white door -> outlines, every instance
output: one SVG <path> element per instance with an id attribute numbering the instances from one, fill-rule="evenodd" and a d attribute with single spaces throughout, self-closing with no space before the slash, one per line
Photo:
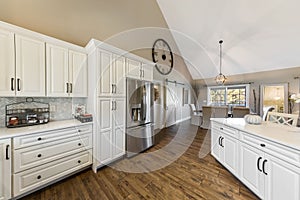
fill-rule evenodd
<path id="1" fill-rule="evenodd" d="M 67 97 L 69 96 L 68 89 L 69 91 L 68 71 L 69 66 L 68 59 L 68 49 L 61 47 L 49 44 L 46 44 L 46 55 L 47 87 L 47 96 L 62 97 Z"/>
<path id="2" fill-rule="evenodd" d="M 214 130 L 216 129 L 211 129 L 211 138 L 212 136 L 211 143 L 211 153 L 216 159 L 220 160 L 220 147 L 221 149 L 220 142 L 221 136 L 219 132 L 220 131 Z"/>
<path id="3" fill-rule="evenodd" d="M 237 139 L 232 138 L 229 136 L 223 135 L 221 140 L 221 144 L 223 149 L 223 153 L 222 157 L 224 157 L 221 159 L 225 167 L 229 170 L 235 175 L 239 174 L 238 173 L 238 165 L 237 167 L 238 161 L 238 143 Z"/>
<path id="4" fill-rule="evenodd" d="M 125 127 L 116 127 L 114 130 L 114 138 L 113 136 L 114 145 L 113 150 L 114 150 L 113 154 L 113 158 L 117 158 L 123 156 L 125 153 Z"/>
<path id="5" fill-rule="evenodd" d="M 264 175 L 262 171 L 263 154 L 261 151 L 253 147 L 242 142 L 240 142 L 240 168 L 239 166 L 240 172 L 240 180 L 251 190 L 260 198 L 264 198 Z"/>
<path id="6" fill-rule="evenodd" d="M 98 90 L 98 96 L 109 96 L 111 95 L 113 91 L 112 70 L 112 55 L 110 52 L 102 51 L 99 50 L 98 53 L 98 64 L 97 68 L 98 72 L 97 74 Z"/>
<path id="7" fill-rule="evenodd" d="M 34 39 L 19 35 L 16 35 L 16 94 L 19 96 L 45 96 L 45 78 L 46 74 L 45 73 L 45 43 Z"/>
<path id="8" fill-rule="evenodd" d="M 141 78 L 141 63 L 137 61 L 129 59 L 127 59 L 127 76 L 132 78 L 139 79 Z"/>
<path id="9" fill-rule="evenodd" d="M 263 168 L 265 173 L 265 200 L 280 200 L 284 199 L 293 200 L 300 200 L 300 168 L 290 164 L 275 157 L 270 155 L 266 154 L 265 158 L 265 162 Z"/>
<path id="10" fill-rule="evenodd" d="M 177 123 L 180 122 L 181 122 L 182 118 L 182 103 L 183 97 L 182 99 L 183 95 L 183 88 L 177 85 L 175 88 L 176 94 L 176 99 L 177 97 L 176 104 L 176 119 Z"/>
<path id="11" fill-rule="evenodd" d="M 100 135 L 100 154 L 98 162 L 100 162 L 100 164 L 104 164 L 109 163 L 112 159 L 112 145 L 113 147 L 112 138 L 112 130 L 106 130 L 108 131 L 101 132 Z"/>
<path id="12" fill-rule="evenodd" d="M 0 72 L 1 70 L 0 77 L 0 96 L 14 96 L 15 94 L 15 64 L 14 43 L 14 33 L 3 30 L 0 30 Z"/>
<path id="13" fill-rule="evenodd" d="M 120 56 L 115 55 L 114 57 L 113 74 L 112 72 L 113 76 L 114 87 L 113 89 L 114 95 L 119 96 L 124 96 L 125 98 L 126 92 L 126 65 L 125 58 Z"/>
<path id="14" fill-rule="evenodd" d="M 70 86 L 69 90 L 70 96 L 75 97 L 87 97 L 87 55 L 83 53 L 69 50 L 69 80 Z"/>
<path id="15" fill-rule="evenodd" d="M 4 140 L 0 140 L 0 200 L 4 200 L 12 198 L 11 197 L 11 143 L 10 139 L 6 139 Z"/>
<path id="16" fill-rule="evenodd" d="M 149 65 L 143 64 L 142 67 L 143 73 L 142 71 L 142 76 L 143 80 L 152 81 L 153 81 L 153 66 L 148 64 Z"/>
<path id="17" fill-rule="evenodd" d="M 176 87 L 172 84 L 168 84 L 170 85 L 166 85 L 166 120 L 166 127 L 168 127 L 175 124 L 176 122 L 176 95 L 175 91 Z"/>

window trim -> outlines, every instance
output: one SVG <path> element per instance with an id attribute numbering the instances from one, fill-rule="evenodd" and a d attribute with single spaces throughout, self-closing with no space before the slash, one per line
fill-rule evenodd
<path id="1" fill-rule="evenodd" d="M 233 88 L 244 87 L 246 88 L 246 92 L 245 96 L 246 94 L 245 100 L 246 98 L 246 106 L 244 107 L 249 107 L 250 95 L 250 84 L 238 84 L 236 85 L 230 85 L 214 86 L 208 86 L 207 89 L 207 105 L 211 105 L 212 104 L 210 96 L 210 90 L 213 89 L 225 89 L 225 105 L 228 106 L 227 99 L 227 90 Z"/>

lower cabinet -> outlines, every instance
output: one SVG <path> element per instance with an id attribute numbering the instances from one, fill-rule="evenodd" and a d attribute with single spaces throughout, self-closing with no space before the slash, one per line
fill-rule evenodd
<path id="1" fill-rule="evenodd" d="M 94 147 L 93 154 L 94 158 L 93 163 L 93 169 L 96 173 L 98 167 L 108 164 L 117 159 L 121 157 L 125 154 L 125 98 L 98 98 L 96 126 L 94 137 Z"/>
<path id="2" fill-rule="evenodd" d="M 4 140 L 0 140 L 0 200 L 5 200 L 11 198 L 11 139 L 2 139 Z"/>
<path id="3" fill-rule="evenodd" d="M 238 139 L 228 136 L 229 131 L 222 130 L 224 125 L 212 122 L 211 154 L 223 165 L 238 178 L 253 192 L 261 199 L 272 200 L 281 200 L 285 199 L 292 200 L 300 200 L 300 169 L 299 164 L 300 152 L 295 153 L 296 149 L 291 149 L 288 152 L 288 147 L 284 146 L 280 147 L 278 143 L 274 143 L 271 141 L 267 141 L 256 136 L 253 136 L 245 132 L 240 131 Z"/>
<path id="4" fill-rule="evenodd" d="M 85 125 L 37 133 L 13 138 L 13 147 L 12 151 L 13 155 L 13 165 L 14 165 L 12 173 L 13 187 L 13 198 L 47 185 L 52 182 L 88 166 L 92 165 L 92 131 L 93 129 L 91 124 Z"/>

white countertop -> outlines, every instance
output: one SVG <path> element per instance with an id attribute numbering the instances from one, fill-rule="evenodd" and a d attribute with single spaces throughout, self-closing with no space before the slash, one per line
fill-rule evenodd
<path id="1" fill-rule="evenodd" d="M 53 121 L 51 121 L 46 124 L 29 126 L 16 128 L 0 128 L 0 139 L 10 138 L 24 135 L 28 134 L 32 134 L 34 133 L 48 131 L 57 129 L 66 128 L 77 126 L 87 125 L 88 124 L 92 124 L 92 122 L 82 123 L 79 121 L 75 119 L 70 119 L 72 120 Z"/>
<path id="2" fill-rule="evenodd" d="M 248 133 L 283 145 L 296 149 L 300 151 L 300 128 L 298 127 L 292 127 L 285 125 L 277 124 L 263 121 L 262 124 L 258 125 L 248 124 L 245 122 L 243 118 L 211 118 L 212 121 L 218 122 Z"/>

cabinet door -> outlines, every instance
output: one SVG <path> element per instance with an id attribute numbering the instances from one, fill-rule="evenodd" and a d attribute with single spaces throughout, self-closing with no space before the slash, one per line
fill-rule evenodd
<path id="1" fill-rule="evenodd" d="M 112 83 L 113 85 L 112 76 L 112 54 L 109 52 L 104 51 L 100 50 L 102 51 L 98 51 L 98 65 L 97 69 L 98 71 L 97 75 L 98 89 L 98 96 L 110 96 L 112 93 L 113 88 Z"/>
<path id="2" fill-rule="evenodd" d="M 127 59 L 127 76 L 132 78 L 139 79 L 141 78 L 141 63 L 137 61 L 129 59 Z"/>
<path id="3" fill-rule="evenodd" d="M 109 98 L 102 98 L 98 100 L 97 117 L 96 121 L 97 125 L 97 129 L 101 132 L 109 130 L 112 130 L 112 121 L 113 103 L 111 99 Z"/>
<path id="4" fill-rule="evenodd" d="M 153 81 L 153 66 L 145 64 L 143 64 L 142 69 L 143 71 L 142 76 L 143 80 L 152 81 Z"/>
<path id="5" fill-rule="evenodd" d="M 5 139 L 7 140 L 0 140 L 0 200 L 10 199 L 11 197 L 11 153 L 10 149 L 11 147 L 11 143 L 10 139 Z"/>
<path id="6" fill-rule="evenodd" d="M 240 180 L 259 197 L 262 198 L 264 197 L 264 174 L 259 170 L 262 170 L 263 154 L 261 151 L 253 147 L 242 142 L 240 142 Z"/>
<path id="7" fill-rule="evenodd" d="M 113 122 L 115 127 L 125 127 L 125 113 L 126 109 L 125 98 L 117 98 L 115 99 L 114 100 L 114 110 L 115 110 L 113 114 L 113 116 L 114 122 Z"/>
<path id="8" fill-rule="evenodd" d="M 117 158 L 123 156 L 125 153 L 125 127 L 116 127 L 114 130 L 114 137 L 113 139 L 114 143 L 114 147 L 113 158 Z"/>
<path id="9" fill-rule="evenodd" d="M 221 136 L 219 132 L 220 131 L 214 130 L 216 129 L 211 129 L 211 138 L 212 136 L 211 143 L 211 153 L 216 159 L 220 160 L 220 142 Z"/>
<path id="10" fill-rule="evenodd" d="M 265 200 L 280 200 L 284 199 L 293 200 L 300 200 L 300 168 L 290 164 L 275 157 L 270 155 L 266 154 L 264 168 L 266 173 L 265 178 Z"/>
<path id="11" fill-rule="evenodd" d="M 83 53 L 69 50 L 69 83 L 71 84 L 69 90 L 70 96 L 75 97 L 87 97 L 87 55 Z"/>
<path id="12" fill-rule="evenodd" d="M 126 80 L 125 59 L 124 57 L 116 56 L 114 56 L 113 75 L 114 85 L 115 83 L 114 95 L 119 96 L 125 96 L 126 94 Z"/>
<path id="13" fill-rule="evenodd" d="M 106 130 L 108 131 L 101 132 L 100 135 L 100 147 L 99 158 L 98 162 L 100 162 L 100 164 L 105 164 L 111 161 L 112 159 L 112 149 L 113 145 L 112 140 L 112 130 Z"/>
<path id="14" fill-rule="evenodd" d="M 238 143 L 237 139 L 232 138 L 228 136 L 223 135 L 221 140 L 223 152 L 222 159 L 223 165 L 234 174 L 237 175 L 238 171 L 237 172 L 238 168 L 237 164 L 238 162 Z"/>
<path id="15" fill-rule="evenodd" d="M 47 96 L 64 97 L 65 97 L 69 96 L 68 89 L 69 84 L 68 77 L 68 49 L 62 47 L 56 46 L 50 44 L 46 44 L 46 58 L 47 80 Z"/>
<path id="16" fill-rule="evenodd" d="M 14 96 L 15 94 L 15 72 L 14 41 L 14 34 L 10 32 L 2 30 L 0 30 L 0 72 L 1 70 L 0 77 L 0 96 Z"/>
<path id="17" fill-rule="evenodd" d="M 45 96 L 45 64 L 45 43 L 41 41 L 35 40 L 24 36 L 16 35 L 16 90 L 16 94 L 19 96 Z"/>

